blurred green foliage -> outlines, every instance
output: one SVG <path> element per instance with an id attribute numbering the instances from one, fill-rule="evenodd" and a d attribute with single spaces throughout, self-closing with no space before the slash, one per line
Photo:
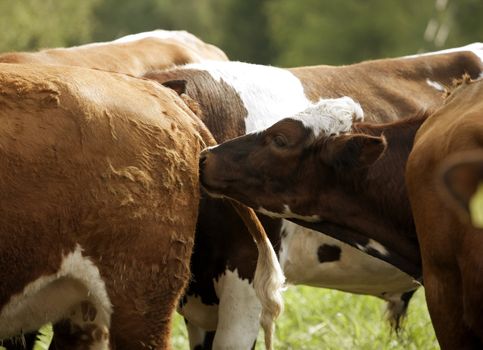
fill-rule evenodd
<path id="1" fill-rule="evenodd" d="M 70 46 L 91 42 L 106 41 L 128 34 L 156 29 L 184 29 L 223 49 L 231 59 L 257 63 L 290 66 L 313 64 L 345 64 L 373 58 L 397 56 L 463 45 L 483 39 L 483 1 L 479 0 L 310 0 L 132 0 L 0 0 L 0 51 L 31 50 L 47 47 Z"/>

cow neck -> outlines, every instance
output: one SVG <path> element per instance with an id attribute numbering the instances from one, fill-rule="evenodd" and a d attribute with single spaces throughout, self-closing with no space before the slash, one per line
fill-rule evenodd
<path id="1" fill-rule="evenodd" d="M 375 135 L 385 135 L 387 142 L 387 149 L 380 158 L 370 167 L 342 180 L 345 191 L 334 196 L 333 204 L 320 215 L 323 221 L 316 223 L 295 222 L 324 233 L 341 240 L 375 257 L 383 260 L 397 267 L 417 279 L 421 279 L 421 265 L 419 249 L 414 223 L 406 190 L 404 175 L 407 159 L 413 144 L 415 135 L 427 115 L 424 115 L 385 125 L 355 124 L 353 132 Z M 390 254 L 383 254 L 369 243 L 369 238 L 383 245 Z M 326 196 L 323 200 L 328 201 Z"/>

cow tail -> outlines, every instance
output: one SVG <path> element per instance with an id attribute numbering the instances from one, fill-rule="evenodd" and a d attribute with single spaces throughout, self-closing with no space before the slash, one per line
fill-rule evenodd
<path id="1" fill-rule="evenodd" d="M 258 249 L 258 259 L 253 282 L 255 291 L 257 296 L 261 302 L 262 308 L 260 323 L 264 331 L 265 337 L 265 348 L 271 350 L 272 348 L 272 341 L 274 330 L 274 322 L 283 310 L 283 303 L 282 292 L 284 288 L 285 278 L 274 250 L 268 238 L 264 229 L 253 210 L 235 201 L 230 201 L 244 222 L 255 241 Z"/>

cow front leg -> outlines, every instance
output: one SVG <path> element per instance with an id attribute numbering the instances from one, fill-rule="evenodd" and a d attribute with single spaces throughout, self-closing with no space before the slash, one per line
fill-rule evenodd
<path id="1" fill-rule="evenodd" d="M 256 295 L 252 283 L 247 279 L 241 278 L 236 270 L 234 271 L 226 270 L 215 283 L 215 289 L 219 298 L 219 302 L 218 323 L 213 343 L 213 349 L 250 350 L 254 345 L 258 335 L 261 309 L 261 305 Z"/>
<path id="2" fill-rule="evenodd" d="M 474 333 L 470 331 L 463 319 L 464 311 L 463 306 L 461 284 L 461 277 L 459 271 L 450 269 L 443 265 L 443 269 L 436 266 L 427 264 L 424 268 L 425 293 L 429 311 L 438 341 L 443 350 L 449 349 L 470 350 L 481 349 L 481 344 Z"/>

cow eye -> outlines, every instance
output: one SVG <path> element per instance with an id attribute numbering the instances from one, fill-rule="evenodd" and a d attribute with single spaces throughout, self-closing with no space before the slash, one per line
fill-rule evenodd
<path id="1" fill-rule="evenodd" d="M 273 137 L 272 141 L 276 147 L 282 148 L 285 147 L 288 143 L 288 142 L 285 136 L 281 135 L 277 135 Z"/>

